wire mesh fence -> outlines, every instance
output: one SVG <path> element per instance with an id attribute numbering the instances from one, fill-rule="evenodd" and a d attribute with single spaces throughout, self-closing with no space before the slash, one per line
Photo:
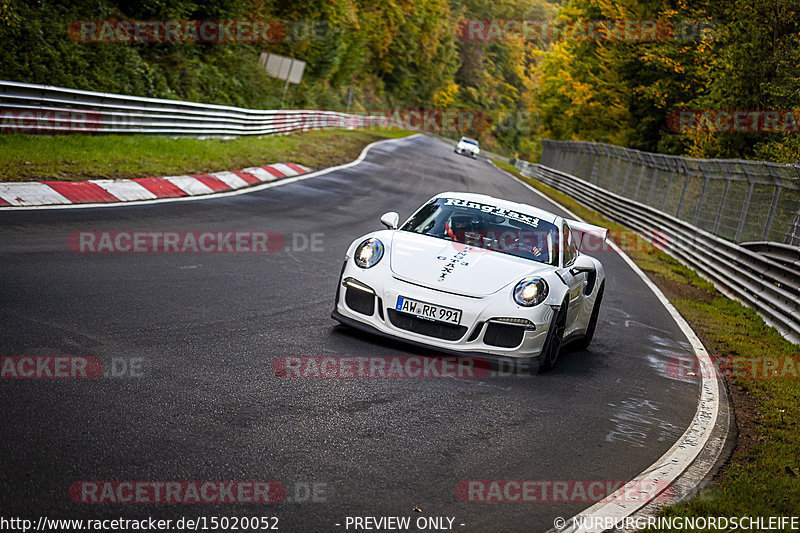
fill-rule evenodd
<path id="1" fill-rule="evenodd" d="M 514 165 L 522 176 L 533 178 L 567 195 L 611 220 L 644 236 L 658 247 L 714 284 L 720 292 L 753 308 L 762 316 L 767 324 L 776 328 L 786 339 L 800 344 L 800 247 L 765 241 L 736 244 L 656 208 L 633 200 L 635 186 L 630 189 L 629 194 L 617 194 L 587 180 L 544 165 L 515 160 Z M 653 180 L 641 182 L 644 187 L 650 187 Z"/>
<path id="2" fill-rule="evenodd" d="M 542 165 L 574 175 L 612 192 L 655 208 L 718 236 L 737 243 L 759 241 L 769 241 L 796 246 L 800 245 L 800 165 L 741 160 L 697 159 L 651 153 L 600 143 L 543 140 Z"/>

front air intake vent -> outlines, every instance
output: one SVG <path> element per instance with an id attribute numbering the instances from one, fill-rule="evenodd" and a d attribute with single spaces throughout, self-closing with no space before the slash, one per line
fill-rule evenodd
<path id="1" fill-rule="evenodd" d="M 460 339 L 467 333 L 467 327 L 424 319 L 408 314 L 398 312 L 392 309 L 387 309 L 389 319 L 393 325 L 399 328 L 426 336 L 453 341 Z"/>
<path id="2" fill-rule="evenodd" d="M 512 348 L 519 346 L 522 342 L 525 330 L 523 326 L 499 322 L 489 322 L 483 340 L 485 344 L 499 347 Z"/>
<path id="3" fill-rule="evenodd" d="M 375 298 L 374 294 L 351 286 L 345 286 L 345 302 L 348 308 L 361 314 L 372 316 L 375 310 Z"/>

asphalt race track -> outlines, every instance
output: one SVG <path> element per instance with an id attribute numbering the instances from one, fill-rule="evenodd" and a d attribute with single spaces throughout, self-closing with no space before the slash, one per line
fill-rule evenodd
<path id="1" fill-rule="evenodd" d="M 272 363 L 280 356 L 324 356 L 417 355 L 431 352 L 339 327 L 329 318 L 344 251 L 354 238 L 379 227 L 381 214 L 397 210 L 403 219 L 432 195 L 447 190 L 485 193 L 551 209 L 552 205 L 486 162 L 455 154 L 449 146 L 421 135 L 373 147 L 361 164 L 301 181 L 236 196 L 185 202 L 101 208 L 0 212 L 0 356 L 95 356 L 121 375 L 87 379 L 0 379 L 0 452 L 3 464 L 0 503 L 4 516 L 75 518 L 241 516 L 277 516 L 282 532 L 344 531 L 347 516 L 454 517 L 453 530 L 468 532 L 547 531 L 557 516 L 571 517 L 592 502 L 469 503 L 458 500 L 456 488 L 463 480 L 626 480 L 638 475 L 667 451 L 688 426 L 697 408 L 699 381 L 676 379 L 664 368 L 692 350 L 677 325 L 640 278 L 613 252 L 597 254 L 609 276 L 597 331 L 591 350 L 564 354 L 555 370 L 539 376 L 504 375 L 473 379 L 285 379 L 274 376 Z M 80 480 L 138 481 L 229 480 L 279 481 L 287 487 L 288 499 L 276 504 L 78 504 L 69 499 L 69 486 Z M 233 254 L 74 253 L 66 243 L 71 232 L 102 231 L 198 231 L 267 230 L 283 234 L 287 248 L 277 253 Z M 316 499 L 307 495 L 316 482 Z"/>

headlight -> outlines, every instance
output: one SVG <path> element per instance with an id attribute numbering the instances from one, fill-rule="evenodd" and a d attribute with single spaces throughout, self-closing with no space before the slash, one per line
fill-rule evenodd
<path id="1" fill-rule="evenodd" d="M 531 307 L 537 305 L 543 302 L 547 297 L 549 290 L 547 283 L 542 278 L 533 276 L 523 279 L 517 284 L 514 290 L 514 299 L 520 306 Z"/>
<path id="2" fill-rule="evenodd" d="M 357 248 L 354 255 L 354 260 L 357 266 L 364 269 L 370 268 L 377 264 L 382 258 L 384 251 L 384 246 L 381 241 L 375 238 L 371 238 L 362 242 Z"/>

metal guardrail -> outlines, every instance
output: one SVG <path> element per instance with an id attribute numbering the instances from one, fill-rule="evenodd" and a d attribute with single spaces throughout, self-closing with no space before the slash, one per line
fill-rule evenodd
<path id="1" fill-rule="evenodd" d="M 747 242 L 740 245 L 744 247 L 785 265 L 800 271 L 800 247 L 787 245 L 779 243 L 765 242 Z"/>
<path id="2" fill-rule="evenodd" d="M 524 176 L 534 178 L 570 196 L 614 221 L 644 235 L 654 243 L 713 283 L 722 293 L 755 309 L 769 325 L 774 326 L 787 339 L 796 343 L 800 342 L 800 270 L 797 265 L 780 261 L 726 240 L 663 211 L 615 193 L 573 175 L 538 164 L 517 160 L 514 167 Z M 797 252 L 795 246 L 780 247 L 785 256 Z"/>
<path id="3" fill-rule="evenodd" d="M 772 241 L 796 246 L 800 244 L 800 165 L 741 160 L 697 159 L 646 152 L 600 143 L 543 140 L 542 165 L 569 173 L 617 194 L 650 206 L 718 236 L 737 243 L 745 241 Z"/>
<path id="4" fill-rule="evenodd" d="M 266 135 L 333 127 L 356 128 L 379 124 L 381 117 L 372 117 L 328 111 L 298 110 L 254 110 L 236 107 L 105 93 L 15 82 L 0 81 L 0 131 L 16 131 L 37 133 L 133 133 L 208 136 Z"/>

